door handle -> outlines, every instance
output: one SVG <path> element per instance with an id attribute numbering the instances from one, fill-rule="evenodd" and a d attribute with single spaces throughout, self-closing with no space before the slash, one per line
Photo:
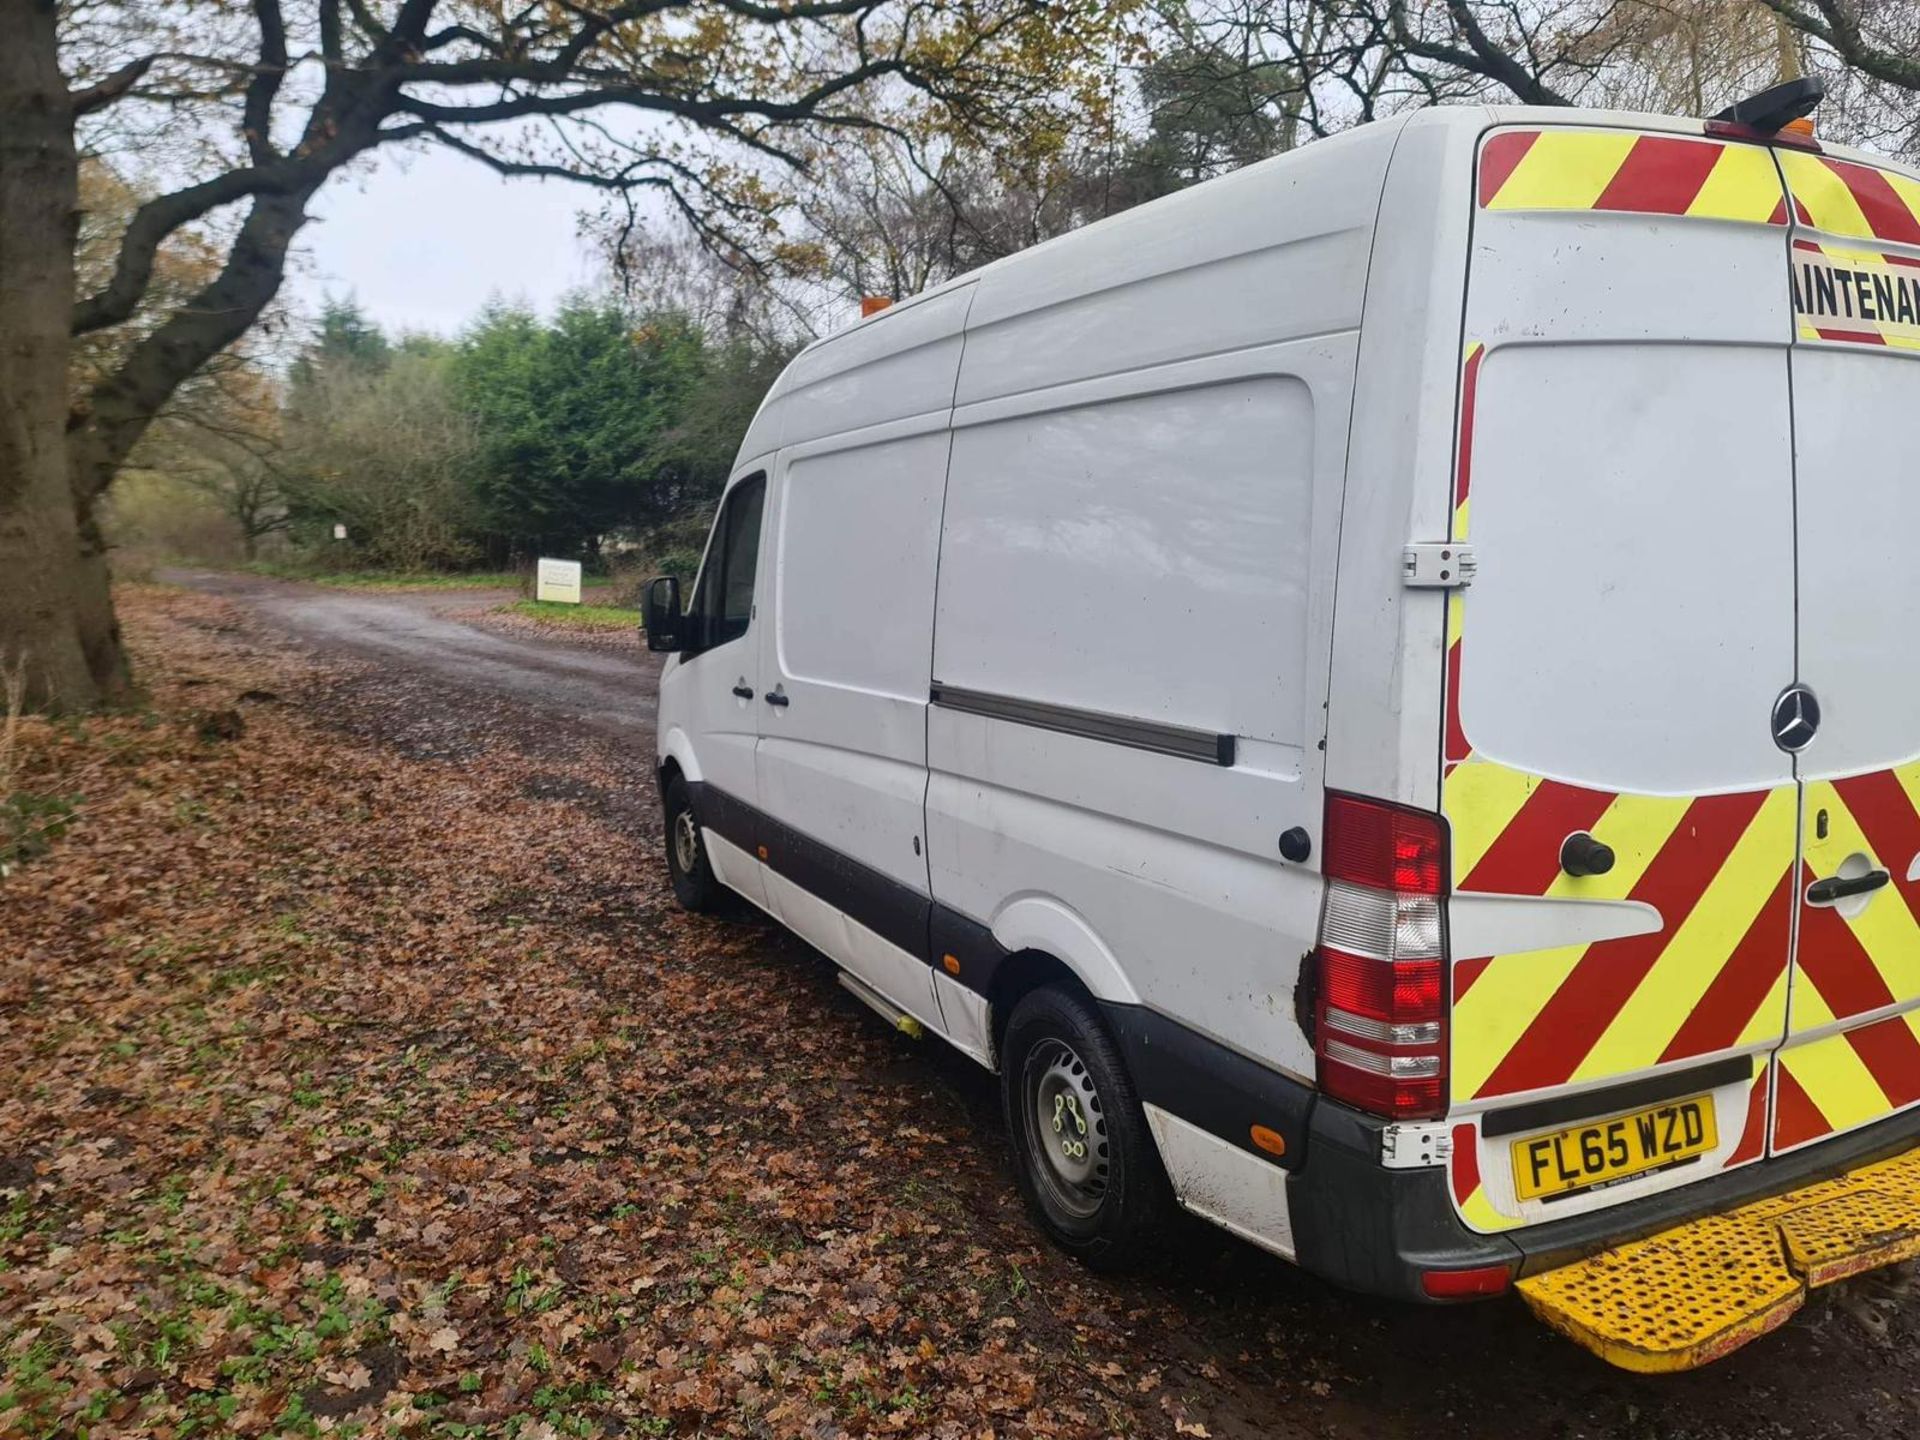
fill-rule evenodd
<path id="1" fill-rule="evenodd" d="M 732 693 L 737 697 L 747 700 L 754 698 L 755 691 L 743 683 L 732 686 Z"/>
<path id="2" fill-rule="evenodd" d="M 790 702 L 786 695 L 777 690 L 766 693 L 765 698 L 767 704 L 785 708 Z"/>
<path id="3" fill-rule="evenodd" d="M 1806 902 L 1811 905 L 1828 905 L 1852 896 L 1869 893 L 1883 887 L 1891 881 L 1890 873 L 1884 869 L 1876 869 L 1853 878 L 1830 877 L 1812 882 L 1806 892 Z"/>

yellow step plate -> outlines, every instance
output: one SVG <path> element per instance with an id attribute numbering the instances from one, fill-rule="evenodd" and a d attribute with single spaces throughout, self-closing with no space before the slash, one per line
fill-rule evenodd
<path id="1" fill-rule="evenodd" d="M 1650 1374 L 1691 1369 L 1717 1359 L 1784 1323 L 1814 1287 L 1920 1255 L 1920 1148 L 1836 1178 L 1701 1219 L 1519 1282 L 1517 1287 L 1530 1308 L 1546 1323 L 1618 1367 Z"/>

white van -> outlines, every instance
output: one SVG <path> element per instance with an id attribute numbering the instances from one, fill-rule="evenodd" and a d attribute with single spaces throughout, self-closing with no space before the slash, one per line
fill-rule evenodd
<path id="1" fill-rule="evenodd" d="M 1380 122 L 1134 210 L 952 281 L 809 347 L 782 374 L 750 429 L 684 616 L 670 581 L 648 593 L 653 646 L 674 652 L 660 680 L 659 759 L 673 885 L 694 909 L 736 891 L 827 954 L 876 1010 L 999 1071 L 1021 1188 L 1050 1236 L 1089 1261 L 1138 1253 L 1171 1201 L 1343 1285 L 1422 1300 L 1489 1294 L 1599 1248 L 1906 1151 L 1920 1129 L 1920 611 L 1920 474 L 1920 177 L 1768 124 L 1558 110 L 1449 108 Z"/>

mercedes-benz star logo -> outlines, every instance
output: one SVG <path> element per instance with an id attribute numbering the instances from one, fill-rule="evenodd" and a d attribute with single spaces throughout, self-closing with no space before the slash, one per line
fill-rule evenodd
<path id="1" fill-rule="evenodd" d="M 1809 688 L 1801 684 L 1794 684 L 1784 689 L 1774 703 L 1771 716 L 1772 735 L 1777 746 L 1787 753 L 1797 753 L 1805 749 L 1814 739 L 1819 727 L 1821 715 L 1818 699 Z"/>

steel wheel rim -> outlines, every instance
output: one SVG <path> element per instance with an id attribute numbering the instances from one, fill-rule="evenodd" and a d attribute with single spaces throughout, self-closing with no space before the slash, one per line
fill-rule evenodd
<path id="1" fill-rule="evenodd" d="M 1110 1156 L 1104 1111 L 1090 1072 L 1076 1052 L 1063 1041 L 1049 1037 L 1030 1050 L 1023 1069 L 1023 1095 L 1029 1121 L 1024 1131 L 1030 1169 L 1052 1208 L 1076 1219 L 1087 1220 L 1099 1210 L 1107 1190 Z"/>
<path id="2" fill-rule="evenodd" d="M 699 841 L 698 828 L 690 811 L 683 809 L 675 815 L 673 826 L 673 846 L 678 867 L 683 874 L 692 874 L 697 866 L 699 858 Z"/>

